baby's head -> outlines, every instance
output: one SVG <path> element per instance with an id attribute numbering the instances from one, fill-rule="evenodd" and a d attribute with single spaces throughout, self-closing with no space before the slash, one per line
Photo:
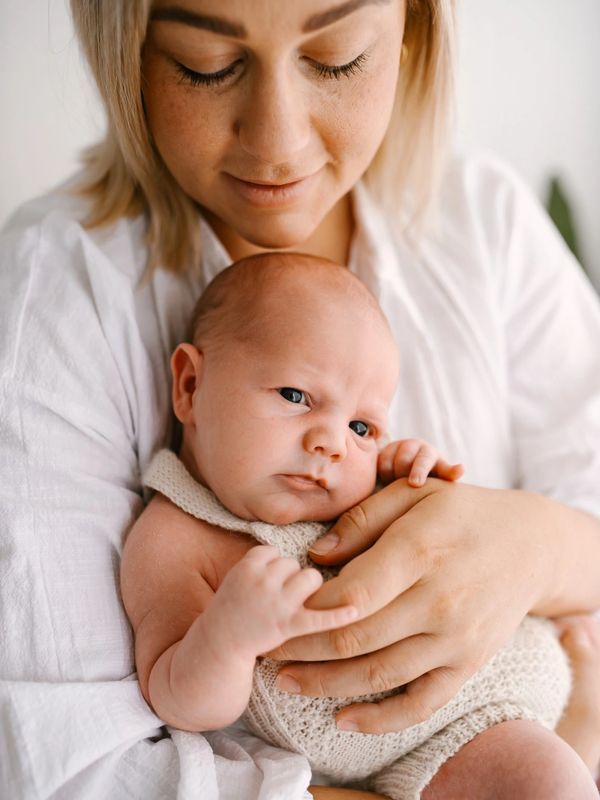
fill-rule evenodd
<path id="1" fill-rule="evenodd" d="M 280 524 L 301 520 L 331 520 L 374 491 L 379 440 L 386 430 L 388 408 L 398 379 L 398 352 L 388 325 L 373 295 L 345 268 L 325 260 L 298 254 L 270 254 L 249 257 L 220 272 L 203 294 L 194 313 L 192 342 L 179 345 L 172 357 L 174 411 L 183 425 L 182 459 L 195 478 L 211 489 L 224 506 L 239 517 Z"/>

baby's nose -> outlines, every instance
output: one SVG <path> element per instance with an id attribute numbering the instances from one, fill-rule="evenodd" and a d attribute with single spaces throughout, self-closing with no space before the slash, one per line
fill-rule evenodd
<path id="1" fill-rule="evenodd" d="M 320 454 L 330 459 L 335 462 L 341 461 L 346 455 L 347 450 L 346 441 L 346 430 L 337 427 L 321 425 L 312 427 L 306 434 L 304 440 L 304 446 L 306 450 L 312 454 Z"/>

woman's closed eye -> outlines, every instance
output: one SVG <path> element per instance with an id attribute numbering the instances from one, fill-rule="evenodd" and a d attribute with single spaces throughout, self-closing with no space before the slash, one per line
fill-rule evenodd
<path id="1" fill-rule="evenodd" d="M 206 73 L 191 70 L 180 62 L 174 61 L 175 67 L 183 82 L 187 82 L 193 86 L 215 86 L 224 82 L 235 74 L 238 68 L 242 63 L 242 59 L 238 59 L 222 69 L 214 72 Z"/>
<path id="2" fill-rule="evenodd" d="M 244 58 L 239 58 L 220 70 L 208 73 L 194 71 L 174 59 L 174 65 L 182 80 L 194 86 L 215 86 L 223 83 L 237 74 L 244 62 Z M 338 80 L 342 77 L 350 77 L 360 71 L 368 58 L 368 53 L 365 51 L 347 63 L 336 65 L 324 64 L 308 57 L 304 57 L 320 78 Z"/>

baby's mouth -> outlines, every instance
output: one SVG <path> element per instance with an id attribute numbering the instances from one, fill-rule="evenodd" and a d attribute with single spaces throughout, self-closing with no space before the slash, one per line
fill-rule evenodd
<path id="1" fill-rule="evenodd" d="M 278 477 L 282 478 L 287 482 L 300 489 L 306 489 L 308 490 L 318 488 L 326 491 L 328 487 L 327 479 L 309 474 L 282 474 Z"/>

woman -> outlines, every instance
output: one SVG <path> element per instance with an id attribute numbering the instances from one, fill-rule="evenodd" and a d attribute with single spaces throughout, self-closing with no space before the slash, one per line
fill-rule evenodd
<path id="1" fill-rule="evenodd" d="M 263 249 L 292 248 L 345 262 L 373 289 L 392 323 L 403 355 L 403 388 L 392 411 L 391 434 L 424 437 L 467 467 L 466 485 L 433 488 L 422 502 L 400 481 L 343 518 L 321 548 L 323 564 L 355 559 L 348 574 L 319 591 L 323 603 L 349 599 L 371 615 L 341 637 L 311 637 L 282 648 L 281 657 L 297 661 L 281 671 L 282 688 L 313 694 L 358 695 L 408 684 L 407 691 L 376 705 L 350 706 L 339 719 L 349 728 L 382 733 L 417 723 L 447 701 L 473 672 L 502 646 L 527 612 L 553 616 L 600 607 L 600 412 L 599 305 L 547 221 L 516 178 L 491 160 L 443 161 L 452 78 L 453 10 L 449 0 L 303 0 L 285 6 L 275 0 L 164 0 L 138 3 L 72 4 L 77 30 L 108 111 L 106 140 L 92 151 L 78 184 L 27 206 L 11 221 L 2 243 L 2 590 L 4 753 L 0 751 L 2 785 L 15 797 L 218 797 L 302 797 L 311 775 L 304 758 L 268 748 L 242 732 L 159 735 L 160 722 L 143 703 L 134 679 L 130 634 L 117 593 L 118 558 L 126 530 L 142 508 L 140 474 L 154 451 L 169 441 L 168 353 L 184 334 L 192 305 L 204 285 L 230 261 Z M 438 797 L 497 797 L 593 797 L 589 776 L 566 745 L 524 720 L 512 720 L 480 735 L 442 768 L 421 796 Z M 358 798 L 349 790 L 316 788 L 314 798 Z M 438 210 L 424 216 L 428 195 Z"/>

